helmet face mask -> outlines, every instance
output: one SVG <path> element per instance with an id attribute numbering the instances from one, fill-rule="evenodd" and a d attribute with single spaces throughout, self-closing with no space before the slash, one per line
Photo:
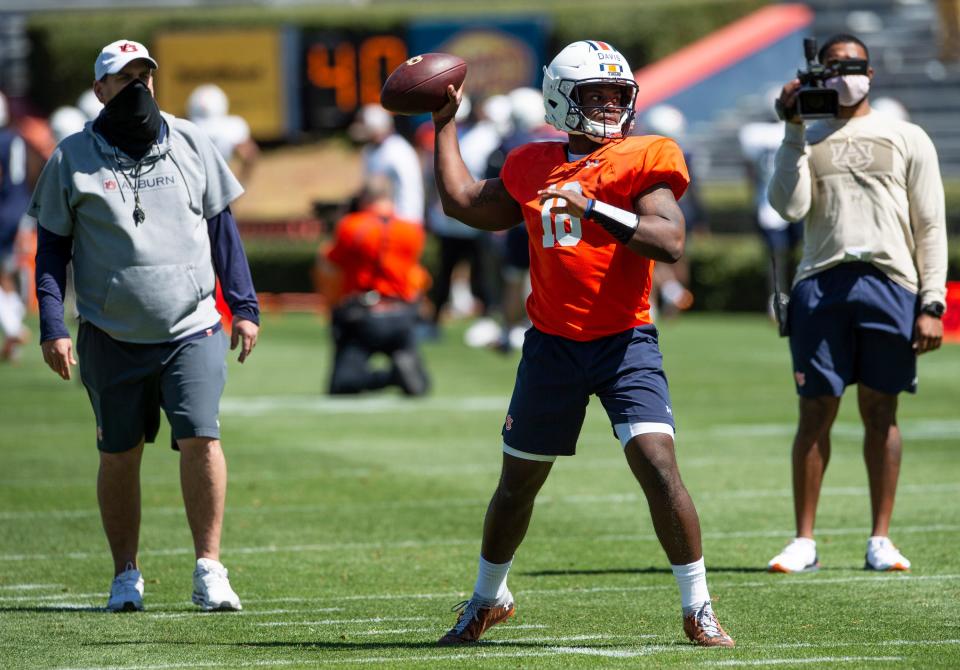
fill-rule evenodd
<path id="1" fill-rule="evenodd" d="M 546 120 L 557 129 L 567 133 L 584 135 L 595 141 L 601 142 L 624 137 L 628 134 L 634 119 L 634 103 L 638 88 L 627 60 L 607 43 L 592 41 L 578 41 L 564 48 L 544 70 L 543 90 Z M 584 87 L 617 85 L 621 90 L 619 105 L 588 105 L 584 98 Z M 605 120 L 604 113 L 618 111 L 618 122 L 614 123 Z"/>

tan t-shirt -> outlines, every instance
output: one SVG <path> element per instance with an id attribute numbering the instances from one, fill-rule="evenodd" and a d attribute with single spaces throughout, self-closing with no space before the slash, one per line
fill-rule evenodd
<path id="1" fill-rule="evenodd" d="M 768 191 L 770 203 L 785 219 L 805 221 L 803 254 L 795 282 L 843 262 L 862 261 L 873 263 L 895 282 L 920 296 L 922 304 L 946 299 L 947 246 L 944 193 L 936 151 L 930 138 L 920 127 L 873 110 L 865 116 L 811 123 L 805 130 L 804 125 L 788 123 L 775 160 L 775 170 Z"/>

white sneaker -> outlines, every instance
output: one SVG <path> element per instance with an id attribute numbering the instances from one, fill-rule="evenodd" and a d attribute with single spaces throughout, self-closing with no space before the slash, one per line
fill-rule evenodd
<path id="1" fill-rule="evenodd" d="M 205 611 L 241 611 L 242 607 L 239 597 L 233 590 L 228 579 L 228 571 L 221 563 L 212 559 L 202 558 L 197 560 L 196 568 L 193 575 L 193 585 L 192 602 Z"/>
<path id="2" fill-rule="evenodd" d="M 769 572 L 785 573 L 808 572 L 818 570 L 820 566 L 817 555 L 815 541 L 809 538 L 796 537 L 786 546 L 783 551 L 770 560 L 768 567 Z"/>
<path id="3" fill-rule="evenodd" d="M 464 337 L 465 344 L 470 347 L 474 348 L 487 347 L 495 345 L 501 336 L 502 329 L 499 323 L 493 319 L 488 317 L 483 317 L 474 322 L 465 332 Z"/>
<path id="4" fill-rule="evenodd" d="M 868 539 L 864 569 L 879 571 L 905 571 L 910 569 L 911 563 L 893 544 L 888 537 L 878 536 L 873 536 Z"/>
<path id="5" fill-rule="evenodd" d="M 140 571 L 134 567 L 132 563 L 127 563 L 126 570 L 115 577 L 112 582 L 107 607 L 110 612 L 127 612 L 140 611 L 144 609 L 143 604 L 144 582 Z"/>

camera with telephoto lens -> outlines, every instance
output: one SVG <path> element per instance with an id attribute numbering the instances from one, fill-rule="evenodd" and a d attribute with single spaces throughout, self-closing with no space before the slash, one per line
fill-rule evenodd
<path id="1" fill-rule="evenodd" d="M 786 120 L 796 115 L 803 119 L 837 118 L 839 111 L 839 97 L 837 91 L 826 87 L 826 81 L 831 78 L 849 75 L 867 75 L 868 63 L 865 59 L 852 59 L 839 61 L 826 65 L 817 62 L 817 42 L 815 38 L 804 38 L 804 49 L 807 65 L 805 70 L 798 70 L 797 75 L 801 85 L 797 95 L 795 106 L 785 109 L 779 99 L 776 104 L 777 112 L 781 119 Z"/>

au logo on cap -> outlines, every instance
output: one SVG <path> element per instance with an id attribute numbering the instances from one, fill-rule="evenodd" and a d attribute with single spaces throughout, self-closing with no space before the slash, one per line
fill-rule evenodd
<path id="1" fill-rule="evenodd" d="M 128 42 L 121 45 L 119 50 L 122 52 L 134 52 L 138 50 L 136 45 Z"/>

